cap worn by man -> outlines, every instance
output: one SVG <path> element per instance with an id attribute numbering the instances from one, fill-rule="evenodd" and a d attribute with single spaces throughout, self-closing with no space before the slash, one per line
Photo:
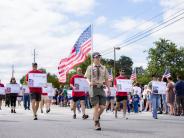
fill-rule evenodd
<path id="1" fill-rule="evenodd" d="M 98 52 L 94 52 L 92 55 L 93 59 L 94 58 L 101 56 L 102 55 Z"/>

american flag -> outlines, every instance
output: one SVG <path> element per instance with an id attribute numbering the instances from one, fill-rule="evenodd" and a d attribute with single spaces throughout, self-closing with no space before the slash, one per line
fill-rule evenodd
<path id="1" fill-rule="evenodd" d="M 162 77 L 165 78 L 171 77 L 171 74 L 169 70 L 167 69 L 166 68 L 165 72 Z"/>
<path id="2" fill-rule="evenodd" d="M 66 81 L 66 76 L 69 71 L 70 70 L 75 66 L 85 61 L 87 57 L 88 54 L 92 48 L 92 38 L 91 25 L 86 29 L 85 29 L 83 33 L 80 36 L 74 45 L 71 52 L 69 57 L 67 58 L 61 59 L 61 60 L 58 67 L 59 73 L 59 80 L 61 83 L 65 83 Z"/>
<path id="3" fill-rule="evenodd" d="M 134 68 L 131 75 L 130 80 L 136 81 L 135 80 L 137 79 L 136 72 L 136 68 Z"/>
<path id="4" fill-rule="evenodd" d="M 108 80 L 111 81 L 113 80 L 113 77 L 112 68 L 108 68 L 107 71 L 108 69 L 109 76 Z"/>

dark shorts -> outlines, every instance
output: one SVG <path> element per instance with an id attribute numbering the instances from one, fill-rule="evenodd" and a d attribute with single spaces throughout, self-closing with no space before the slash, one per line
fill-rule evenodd
<path id="1" fill-rule="evenodd" d="M 41 93 L 37 93 L 33 92 L 31 94 L 31 100 L 40 101 L 41 101 Z"/>
<path id="2" fill-rule="evenodd" d="M 85 96 L 81 96 L 79 97 L 73 96 L 73 98 L 72 98 L 74 102 L 76 102 L 80 100 L 85 100 Z"/>
<path id="3" fill-rule="evenodd" d="M 109 101 L 114 100 L 114 96 L 107 96 L 106 99 L 106 101 Z"/>
<path id="4" fill-rule="evenodd" d="M 5 99 L 5 95 L 0 95 L 0 100 L 1 100 Z"/>
<path id="5" fill-rule="evenodd" d="M 121 101 L 129 99 L 126 97 L 128 96 L 116 96 L 116 102 L 121 102 Z"/>
<path id="6" fill-rule="evenodd" d="M 92 106 L 94 106 L 98 104 L 100 105 L 104 105 L 105 107 L 106 103 L 106 97 L 105 96 L 97 95 L 98 96 L 91 97 L 91 102 Z"/>

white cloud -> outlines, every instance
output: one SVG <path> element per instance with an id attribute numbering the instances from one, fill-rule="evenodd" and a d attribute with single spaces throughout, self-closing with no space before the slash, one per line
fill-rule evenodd
<path id="1" fill-rule="evenodd" d="M 100 25 L 104 24 L 107 20 L 108 19 L 104 16 L 100 16 L 96 19 L 95 24 L 96 25 Z"/>
<path id="2" fill-rule="evenodd" d="M 163 38 L 168 39 L 174 42 L 179 46 L 183 45 L 184 46 L 183 35 L 184 37 L 184 29 L 183 27 L 184 23 L 184 19 L 177 21 L 173 24 L 154 34 L 153 37 L 156 39 L 163 37 Z M 163 15 L 163 21 L 170 19 L 175 16 L 177 15 L 180 15 L 177 18 L 174 19 L 176 20 L 184 16 L 179 14 L 183 13 L 181 12 L 177 12 L 184 8 L 184 1 L 182 0 L 174 0 L 176 1 L 170 0 L 160 0 L 160 4 L 165 10 L 164 14 Z"/>
<path id="3" fill-rule="evenodd" d="M 137 24 L 135 20 L 130 18 L 123 18 L 122 20 L 118 20 L 114 22 L 113 28 L 114 28 L 118 30 L 123 32 L 124 31 L 129 31 L 133 29 L 136 25 Z"/>
<path id="4" fill-rule="evenodd" d="M 91 13 L 91 12 L 95 5 L 95 0 L 47 0 L 51 3 L 49 4 L 53 4 L 56 9 L 57 7 L 58 11 L 62 11 L 67 13 L 71 13 L 77 15 L 85 15 Z M 54 5 L 53 3 L 54 1 Z M 53 10 L 55 10 L 54 8 Z"/>
<path id="5" fill-rule="evenodd" d="M 0 27 L 0 68 L 0 79 L 5 82 L 9 81 L 11 74 L 11 65 L 15 63 L 15 75 L 18 81 L 28 70 L 32 69 L 31 68 L 31 64 L 33 61 L 33 49 L 36 48 L 37 54 L 37 61 L 40 67 L 46 68 L 49 72 L 57 74 L 57 67 L 59 62 L 61 58 L 68 56 L 71 49 L 76 40 L 79 35 L 87 25 L 87 23 L 82 24 L 78 21 L 74 21 L 70 18 L 70 14 L 74 16 L 91 14 L 94 6 L 95 0 L 72 0 L 68 1 L 64 0 L 39 0 L 35 1 L 29 0 L 20 1 L 12 0 L 7 0 L 5 1 L 0 1 L 0 20 L 1 18 Z"/>
<path id="6" fill-rule="evenodd" d="M 112 27 L 116 29 L 118 31 L 124 32 L 133 31 L 143 31 L 151 27 L 152 26 L 156 25 L 156 23 L 151 21 L 147 21 L 142 19 L 140 20 L 141 19 L 126 18 L 121 19 L 123 20 L 118 20 L 114 21 L 113 25 L 114 24 Z"/>

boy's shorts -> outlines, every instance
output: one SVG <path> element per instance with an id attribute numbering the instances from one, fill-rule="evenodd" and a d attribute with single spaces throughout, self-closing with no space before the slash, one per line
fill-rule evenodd
<path id="1" fill-rule="evenodd" d="M 106 97 L 105 96 L 97 95 L 98 96 L 91 97 L 91 102 L 92 106 L 94 106 L 98 104 L 100 105 L 104 105 L 105 107 L 106 103 Z"/>

